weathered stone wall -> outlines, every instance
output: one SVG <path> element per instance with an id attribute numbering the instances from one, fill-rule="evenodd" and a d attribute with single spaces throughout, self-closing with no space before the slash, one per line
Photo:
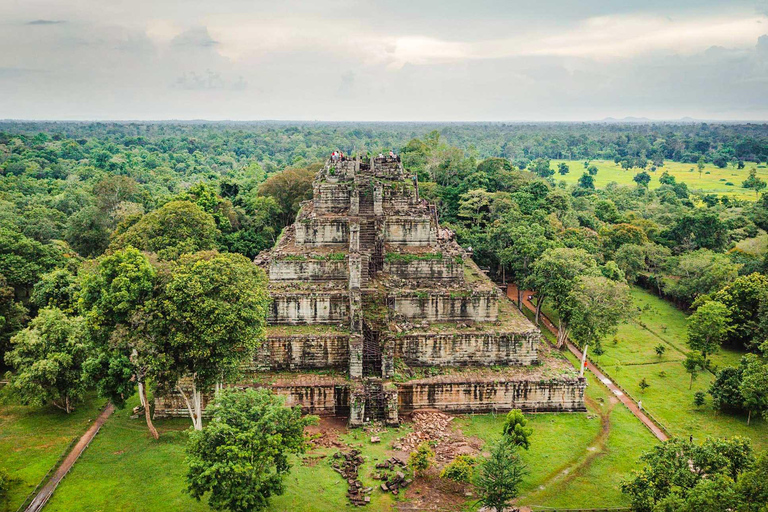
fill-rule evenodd
<path id="1" fill-rule="evenodd" d="M 346 219 L 336 219 L 308 218 L 295 223 L 295 236 L 296 244 L 309 246 L 334 245 L 347 246 L 349 241 L 349 229 Z"/>
<path id="2" fill-rule="evenodd" d="M 423 296 L 418 293 L 388 296 L 388 301 L 393 307 L 395 312 L 408 319 L 425 320 L 431 322 L 470 320 L 480 322 L 496 320 L 498 315 L 497 294 L 492 292 L 476 292 L 470 296 L 454 295 L 447 293 L 424 292 Z"/>
<path id="3" fill-rule="evenodd" d="M 409 182 L 404 182 L 393 185 L 385 186 L 383 190 L 383 207 L 388 210 L 401 211 L 407 210 L 418 203 L 417 192 L 415 187 Z"/>
<path id="4" fill-rule="evenodd" d="M 516 408 L 525 411 L 536 412 L 585 411 L 584 399 L 585 379 L 577 381 L 569 380 L 535 381 L 517 380 L 513 381 L 485 381 L 441 382 L 415 381 L 398 384 L 398 394 L 400 415 L 422 408 L 432 408 L 455 413 L 470 413 L 503 412 Z"/>
<path id="5" fill-rule="evenodd" d="M 255 384 L 250 383 L 237 387 L 268 387 L 277 394 L 286 397 L 286 406 L 300 406 L 304 414 L 331 415 L 337 415 L 344 416 L 349 414 L 349 382 L 339 377 L 311 376 L 299 376 L 295 379 L 285 379 L 277 377 L 273 383 Z M 182 395 L 175 390 L 169 394 L 155 397 L 154 418 L 179 417 L 190 417 Z M 211 399 L 213 395 L 203 395 L 204 416 L 206 415 L 205 408 Z"/>
<path id="6" fill-rule="evenodd" d="M 389 216 L 385 218 L 384 227 L 384 239 L 387 244 L 418 246 L 431 245 L 436 244 L 436 232 L 429 217 L 411 217 Z"/>
<path id="7" fill-rule="evenodd" d="M 271 388 L 276 394 L 286 397 L 286 406 L 300 406 L 304 414 L 327 415 L 349 415 L 349 386 L 337 384 L 323 384 L 309 385 L 276 385 Z"/>
<path id="8" fill-rule="evenodd" d="M 349 335 L 295 335 L 293 336 L 271 336 L 266 339 L 259 349 L 254 366 L 260 370 L 271 370 L 275 371 L 288 370 L 335 369 L 346 371 L 349 365 Z"/>
<path id="9" fill-rule="evenodd" d="M 430 333 L 406 334 L 393 337 L 396 357 L 401 358 L 408 366 L 483 366 L 506 365 L 531 365 L 538 361 L 537 348 L 540 338 L 540 333 L 535 331 L 528 333 L 494 333 L 490 332 L 438 334 Z"/>
<path id="10" fill-rule="evenodd" d="M 288 280 L 318 281 L 337 280 L 348 280 L 348 263 L 344 260 L 306 260 L 276 259 L 270 263 L 268 275 L 271 281 Z"/>
<path id="11" fill-rule="evenodd" d="M 350 185 L 346 183 L 341 183 L 315 182 L 313 189 L 313 201 L 315 211 L 319 213 L 342 213 L 348 210 L 350 203 Z"/>
<path id="12" fill-rule="evenodd" d="M 393 275 L 402 279 L 447 279 L 463 281 L 463 263 L 458 263 L 451 258 L 444 258 L 439 260 L 417 260 L 409 262 L 394 260 L 384 262 L 383 272 Z"/>
<path id="13" fill-rule="evenodd" d="M 349 319 L 348 297 L 346 293 L 340 292 L 294 293 L 281 292 L 273 294 L 267 321 L 274 324 L 310 324 L 347 323 Z"/>
<path id="14" fill-rule="evenodd" d="M 393 402 L 389 408 L 388 421 L 396 422 L 398 416 L 420 409 L 429 408 L 455 413 L 473 413 L 504 412 L 517 408 L 527 412 L 570 412 L 585 411 L 584 398 L 586 379 L 554 379 L 550 381 L 524 380 L 482 380 L 474 381 L 470 378 L 463 380 L 444 381 L 432 379 L 419 380 L 396 384 L 396 388 L 389 393 Z M 356 403 L 350 393 L 350 382 L 340 378 L 325 378 L 321 376 L 301 376 L 293 381 L 276 379 L 272 382 L 253 386 L 268 386 L 276 393 L 286 397 L 286 404 L 290 406 L 301 406 L 303 413 L 325 415 L 350 415 L 350 406 L 357 411 L 354 424 L 362 424 L 365 412 L 359 390 Z M 155 417 L 186 417 L 188 413 L 181 395 L 175 392 L 155 398 Z M 395 398 L 398 404 L 396 410 L 394 406 Z"/>

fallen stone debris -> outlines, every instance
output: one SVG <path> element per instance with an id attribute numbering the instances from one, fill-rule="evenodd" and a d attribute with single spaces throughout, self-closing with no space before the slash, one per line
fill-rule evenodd
<path id="1" fill-rule="evenodd" d="M 359 450 L 354 449 L 346 453 L 338 452 L 333 455 L 334 460 L 330 466 L 343 477 L 348 482 L 348 489 L 347 494 L 348 498 L 353 505 L 360 506 L 364 506 L 370 503 L 370 494 L 374 489 L 371 487 L 364 487 L 358 476 L 359 467 L 365 462 Z"/>
<path id="2" fill-rule="evenodd" d="M 390 492 L 394 495 L 398 494 L 400 489 L 403 489 L 412 483 L 412 479 L 406 477 L 405 473 L 400 470 L 404 470 L 407 466 L 405 462 L 396 457 L 393 457 L 381 463 L 376 464 L 376 469 L 381 471 L 374 474 L 372 478 L 383 481 L 380 487 L 383 492 Z"/>
<path id="3" fill-rule="evenodd" d="M 461 432 L 451 428 L 450 424 L 454 417 L 440 412 L 432 411 L 422 411 L 412 414 L 412 431 L 392 444 L 393 448 L 408 453 L 414 452 L 421 443 L 426 442 L 431 444 L 435 453 L 435 460 L 440 467 L 450 462 L 459 455 L 476 455 L 482 447 L 482 441 L 465 437 Z"/>
<path id="4" fill-rule="evenodd" d="M 415 450 L 422 442 L 429 441 L 439 441 L 450 436 L 451 432 L 449 426 L 454 417 L 438 412 L 417 412 L 412 415 L 413 426 L 413 430 L 405 436 L 397 441 L 393 446 L 395 449 L 404 451 L 409 453 Z"/>

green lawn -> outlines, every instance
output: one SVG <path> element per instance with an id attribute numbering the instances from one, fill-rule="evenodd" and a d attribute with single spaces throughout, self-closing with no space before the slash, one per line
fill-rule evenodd
<path id="1" fill-rule="evenodd" d="M 605 353 L 599 356 L 591 354 L 592 359 L 599 363 L 614 381 L 626 389 L 633 398 L 642 401 L 644 408 L 661 421 L 672 434 L 685 437 L 691 435 L 700 440 L 707 436 L 720 437 L 739 435 L 750 438 L 757 449 L 768 449 L 768 422 L 760 418 L 754 418 L 750 426 L 746 425 L 747 416 L 717 413 L 711 406 L 711 397 L 707 396 L 707 404 L 701 408 L 693 406 L 693 394 L 697 391 L 707 391 L 715 376 L 708 372 L 700 374 L 690 390 L 690 378 L 681 365 L 686 349 L 686 317 L 683 312 L 649 292 L 634 286 L 631 293 L 639 314 L 635 320 L 620 326 L 617 335 L 604 340 Z M 723 349 L 711 358 L 716 366 L 737 365 L 742 355 L 739 351 Z M 660 344 L 667 348 L 662 358 L 657 356 L 653 348 Z M 643 394 L 638 385 L 644 377 L 650 386 Z M 548 316 L 553 313 L 544 309 Z"/>
<path id="2" fill-rule="evenodd" d="M 104 402 L 90 395 L 86 402 L 79 405 L 74 412 L 69 415 L 54 407 L 32 407 L 4 404 L 0 406 L 0 466 L 6 469 L 13 479 L 7 499 L 0 501 L 0 510 L 15 511 L 48 471 L 58 460 L 73 439 L 78 438 L 87 430 L 89 423 L 97 417 Z M 0 390 L 0 397 L 6 394 Z"/>
<path id="3" fill-rule="evenodd" d="M 701 191 L 705 193 L 725 194 L 744 199 L 754 200 L 756 196 L 752 190 L 741 188 L 741 183 L 748 177 L 750 169 L 756 168 L 758 176 L 764 179 L 768 179 L 768 167 L 759 167 L 754 163 L 746 163 L 745 169 L 737 169 L 729 165 L 725 170 L 707 163 L 700 177 L 696 164 L 674 162 L 668 161 L 654 172 L 649 172 L 652 178 L 649 187 L 653 189 L 660 186 L 659 178 L 666 169 L 679 182 L 685 182 L 690 191 Z M 615 182 L 621 185 L 636 185 L 632 178 L 640 171 L 636 169 L 625 170 L 612 161 L 600 160 L 592 160 L 589 165 L 595 165 L 598 169 L 598 173 L 594 178 L 596 188 L 604 188 L 609 182 Z M 583 161 L 573 160 L 551 160 L 551 168 L 556 170 L 559 163 L 564 162 L 569 166 L 570 172 L 564 176 L 557 173 L 552 177 L 557 181 L 564 181 L 569 184 L 575 184 L 584 171 Z M 726 185 L 729 181 L 733 186 Z"/>
<path id="4" fill-rule="evenodd" d="M 116 411 L 57 490 L 46 509 L 53 511 L 81 510 L 86 511 L 117 510 L 149 511 L 158 510 L 208 510 L 207 504 L 195 502 L 184 493 L 184 450 L 189 422 L 181 419 L 156 421 L 162 439 L 158 443 L 149 437 L 143 421 L 131 419 L 127 410 Z M 556 478 L 565 469 L 574 467 L 585 456 L 601 429 L 599 411 L 593 408 L 590 413 L 529 415 L 535 432 L 531 450 L 523 454 L 531 472 L 524 485 L 524 503 L 558 506 L 597 506 L 622 505 L 626 503 L 618 490 L 618 482 L 625 477 L 641 452 L 653 445 L 655 439 L 622 407 L 616 406 L 610 416 L 612 429 L 604 450 L 582 472 L 578 472 L 566 483 Z M 333 511 L 347 508 L 346 483 L 329 467 L 329 457 L 337 450 L 333 448 L 315 448 L 304 461 L 295 458 L 292 470 L 286 481 L 287 493 L 272 500 L 271 511 Z M 369 476 L 377 461 L 385 459 L 393 441 L 407 432 L 409 427 L 405 426 L 378 434 L 383 439 L 378 445 L 368 442 L 369 434 L 356 429 L 342 436 L 342 440 L 363 450 L 366 462 L 359 472 L 365 485 L 379 487 Z M 466 435 L 491 441 L 499 437 L 504 415 L 476 415 L 459 417 L 455 422 Z M 397 497 L 374 490 L 372 504 L 365 510 L 378 511 L 393 510 Z M 591 379 L 587 394 L 599 408 L 607 406 L 607 390 Z M 595 485 L 603 491 L 594 495 Z"/>
<path id="5" fill-rule="evenodd" d="M 185 493 L 185 447 L 190 421 L 183 419 L 159 420 L 155 423 L 161 433 L 160 441 L 154 441 L 148 434 L 144 421 L 130 419 L 129 409 L 116 411 L 59 487 L 45 509 L 52 511 L 94 511 L 115 510 L 148 511 L 166 510 L 173 511 L 197 511 L 210 510 L 205 501 L 197 502 Z M 335 511 L 347 507 L 347 483 L 329 466 L 329 457 L 338 450 L 334 448 L 317 448 L 311 452 L 305 462 L 294 457 L 291 473 L 286 479 L 286 493 L 272 500 L 270 511 Z M 404 435 L 407 428 L 391 429 L 381 434 L 382 444 L 370 444 L 361 432 L 352 432 L 343 440 L 362 445 L 368 460 L 359 473 L 367 486 L 375 483 L 367 476 L 394 438 Z M 365 510 L 378 511 L 391 510 L 394 497 L 375 490 L 373 503 Z"/>

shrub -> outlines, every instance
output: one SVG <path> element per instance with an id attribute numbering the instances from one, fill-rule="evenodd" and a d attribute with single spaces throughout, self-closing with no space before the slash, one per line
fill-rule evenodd
<path id="1" fill-rule="evenodd" d="M 467 455 L 459 455 L 441 471 L 440 478 L 447 479 L 462 483 L 469 483 L 472 481 L 474 473 L 474 469 L 477 463 L 476 459 Z"/>
<path id="2" fill-rule="evenodd" d="M 522 447 L 527 450 L 530 445 L 530 438 L 533 432 L 532 428 L 526 426 L 528 422 L 521 410 L 517 409 L 512 409 L 507 415 L 504 423 L 502 433 L 516 446 Z"/>
<path id="3" fill-rule="evenodd" d="M 693 402 L 697 407 L 701 407 L 705 402 L 706 395 L 703 391 L 699 391 L 694 394 L 694 398 Z"/>
<path id="4" fill-rule="evenodd" d="M 10 484 L 10 478 L 8 474 L 4 468 L 0 468 L 0 498 L 6 497 Z"/>
<path id="5" fill-rule="evenodd" d="M 408 464 L 417 476 L 422 476 L 424 473 L 432 464 L 435 454 L 427 442 L 423 442 L 418 446 L 417 450 L 410 454 Z"/>

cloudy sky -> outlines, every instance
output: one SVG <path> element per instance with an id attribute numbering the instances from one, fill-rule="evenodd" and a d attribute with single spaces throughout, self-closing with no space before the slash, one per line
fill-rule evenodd
<path id="1" fill-rule="evenodd" d="M 630 116 L 670 119 L 688 116 L 701 119 L 768 120 L 768 1 L 652 0 L 462 0 L 0 0 L 0 119 L 228 119 L 446 121 L 585 120 Z"/>

